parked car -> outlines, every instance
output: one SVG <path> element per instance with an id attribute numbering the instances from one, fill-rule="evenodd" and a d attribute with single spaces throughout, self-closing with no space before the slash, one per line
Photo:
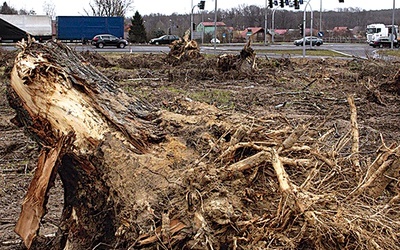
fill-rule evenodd
<path id="1" fill-rule="evenodd" d="M 313 36 L 309 36 L 305 37 L 305 45 L 310 45 L 311 42 L 312 44 L 312 46 L 319 46 L 323 44 L 323 40 L 320 38 Z M 294 41 L 294 45 L 298 46 L 303 45 L 303 38 L 299 39 Z"/>
<path id="2" fill-rule="evenodd" d="M 92 39 L 91 44 L 97 47 L 98 48 L 102 48 L 105 46 L 115 46 L 118 48 L 125 48 L 128 44 L 127 40 L 120 38 L 110 34 L 99 34 L 101 35 L 97 35 Z"/>
<path id="3" fill-rule="evenodd" d="M 369 45 L 373 47 L 374 48 L 378 47 L 380 48 L 387 47 L 391 47 L 391 39 L 387 37 L 382 37 L 375 39 L 376 40 L 370 42 Z M 399 48 L 400 46 L 399 42 L 397 40 L 393 40 L 393 45 L 395 48 Z"/>
<path id="4" fill-rule="evenodd" d="M 213 44 L 214 42 L 215 39 L 215 43 L 220 44 L 220 40 L 216 38 L 217 39 L 213 38 L 212 38 L 210 42 L 211 43 Z"/>
<path id="5" fill-rule="evenodd" d="M 151 39 L 149 42 L 151 44 L 157 44 L 155 45 L 164 44 L 171 44 L 173 41 L 180 40 L 180 37 L 175 35 L 163 35 L 163 36 L 156 38 Z"/>

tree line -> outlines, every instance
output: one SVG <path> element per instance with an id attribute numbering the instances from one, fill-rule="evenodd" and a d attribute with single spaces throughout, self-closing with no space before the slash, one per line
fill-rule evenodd
<path id="1" fill-rule="evenodd" d="M 313 11 L 313 27 L 319 30 L 321 25 L 321 31 L 325 32 L 333 29 L 336 27 L 348 27 L 350 30 L 355 28 L 365 34 L 366 25 L 373 23 L 377 23 L 392 24 L 392 10 L 377 10 L 369 11 L 359 8 L 340 8 L 333 11 L 322 11 L 321 16 L 319 11 Z M 217 21 L 221 21 L 225 23 L 227 27 L 232 27 L 236 30 L 244 30 L 248 27 L 265 27 L 265 13 L 263 7 L 252 5 L 241 5 L 230 9 L 219 9 L 217 15 Z M 157 14 L 144 15 L 143 18 L 148 37 L 155 37 L 161 34 L 167 34 L 170 30 L 173 34 L 182 35 L 190 26 L 190 14 L 179 14 L 175 13 L 171 15 Z M 303 19 L 303 11 L 297 11 L 278 8 L 275 12 L 274 17 L 274 29 L 298 29 Z M 214 11 L 205 11 L 201 13 L 195 13 L 194 18 L 194 23 L 197 24 L 203 21 L 214 21 Z M 267 28 L 271 30 L 272 20 L 272 10 L 267 8 Z M 395 24 L 400 24 L 399 9 L 395 9 Z M 310 13 L 307 11 L 307 27 L 309 27 Z"/>

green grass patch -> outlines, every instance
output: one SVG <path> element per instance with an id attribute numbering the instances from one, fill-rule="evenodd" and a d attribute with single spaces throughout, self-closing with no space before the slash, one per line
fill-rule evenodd
<path id="1" fill-rule="evenodd" d="M 160 89 L 163 93 L 164 91 L 169 92 L 175 94 L 186 94 L 186 93 L 183 89 L 171 86 L 161 86 Z"/>
<path id="2" fill-rule="evenodd" d="M 151 87 L 147 86 L 143 86 L 139 87 L 135 86 L 122 84 L 120 83 L 121 88 L 126 92 L 134 95 L 144 99 L 151 100 L 155 98 L 156 98 L 154 94 L 154 89 Z M 160 86 L 158 90 L 156 91 L 159 91 L 163 93 L 168 93 L 174 96 L 183 95 L 189 96 L 189 93 L 188 93 L 182 89 L 170 86 Z"/>
<path id="3" fill-rule="evenodd" d="M 168 95 L 177 96 L 186 96 L 192 100 L 207 103 L 225 109 L 231 109 L 235 108 L 234 99 L 231 92 L 226 90 L 214 89 L 197 90 L 193 91 L 189 89 L 184 89 L 176 87 L 170 86 L 161 86 L 157 91 L 164 93 Z M 148 100 L 154 100 L 158 96 L 154 94 L 154 89 L 150 87 L 143 87 L 139 88 L 134 86 L 127 85 L 127 86 L 121 85 L 122 89 L 126 92 Z"/>
<path id="4" fill-rule="evenodd" d="M 383 56 L 389 56 L 400 57 L 400 49 L 396 48 L 392 49 L 394 50 L 390 49 L 387 49 L 377 50 L 377 53 Z"/>
<path id="5" fill-rule="evenodd" d="M 203 102 L 210 104 L 215 105 L 218 107 L 229 108 L 233 108 L 234 104 L 232 96 L 230 92 L 230 91 L 221 90 L 217 89 L 211 89 L 213 90 L 208 90 L 198 91 L 188 94 L 190 98 L 196 101 Z"/>

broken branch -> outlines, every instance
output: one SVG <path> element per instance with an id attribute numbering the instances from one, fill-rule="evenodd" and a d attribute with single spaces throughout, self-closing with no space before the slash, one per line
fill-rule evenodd
<path id="1" fill-rule="evenodd" d="M 360 171 L 359 152 L 359 132 L 357 120 L 357 111 L 356 106 L 354 100 L 354 96 L 352 95 L 348 95 L 347 99 L 350 107 L 350 111 L 351 115 L 350 114 L 351 126 L 352 144 L 351 155 L 351 159 L 356 170 L 358 172 Z"/>

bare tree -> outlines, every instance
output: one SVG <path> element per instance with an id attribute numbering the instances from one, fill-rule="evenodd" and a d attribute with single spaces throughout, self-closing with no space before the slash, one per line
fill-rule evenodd
<path id="1" fill-rule="evenodd" d="M 53 1 L 49 0 L 50 1 L 45 1 L 43 4 L 43 10 L 45 14 L 46 15 L 51 16 L 53 20 L 54 19 L 56 15 L 55 9 L 55 5 Z"/>
<path id="2" fill-rule="evenodd" d="M 93 0 L 93 2 L 89 3 L 90 11 L 84 10 L 87 15 L 102 16 L 125 16 L 126 13 L 129 9 L 133 2 L 133 0 Z"/>

